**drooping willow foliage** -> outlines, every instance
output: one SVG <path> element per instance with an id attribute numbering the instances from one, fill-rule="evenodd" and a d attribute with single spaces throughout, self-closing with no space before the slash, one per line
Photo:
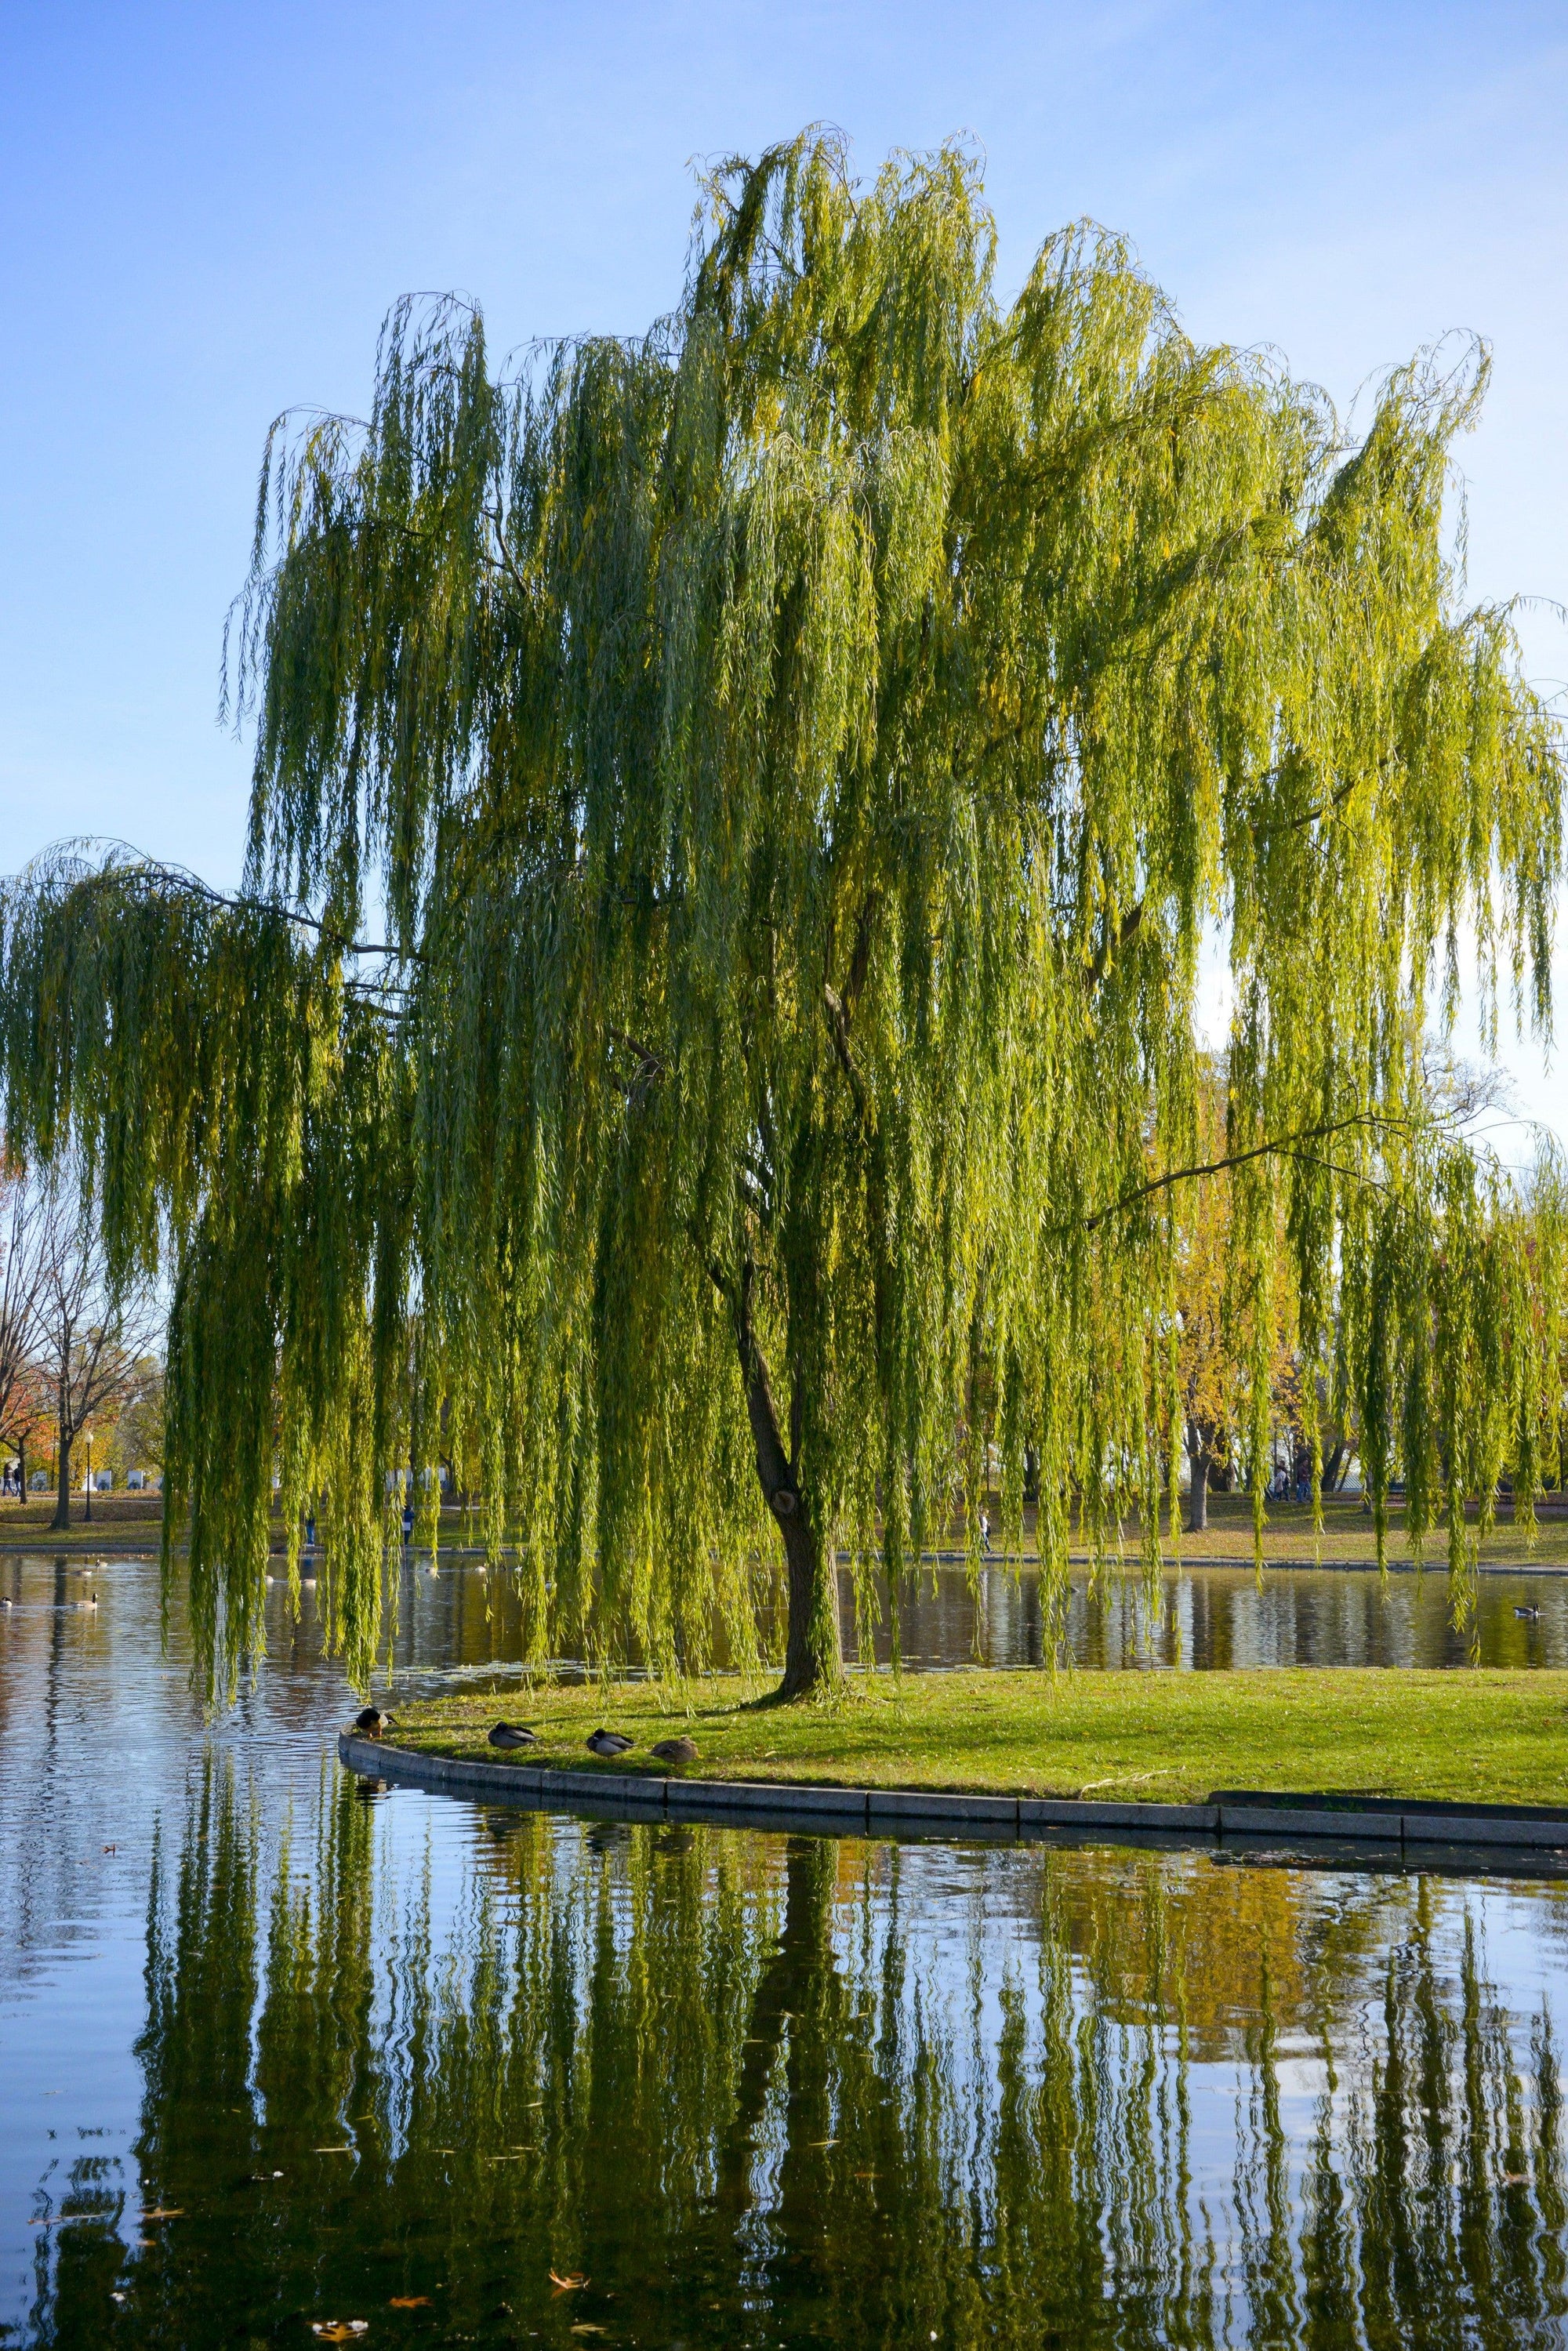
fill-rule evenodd
<path id="1" fill-rule="evenodd" d="M 1420 360 L 1387 379 L 1362 438 L 1269 358 L 1197 344 L 1116 239 L 1082 224 L 1050 239 L 1010 306 L 992 292 L 993 225 L 965 152 L 898 158 L 858 186 L 838 139 L 816 134 L 711 176 L 681 303 L 641 341 L 574 340 L 493 372 L 478 314 L 453 302 L 395 310 L 381 345 L 371 419 L 276 427 L 262 475 L 253 569 L 230 639 L 231 692 L 257 735 L 248 888 L 236 904 L 134 859 L 38 867 L 7 900 L 1 1050 L 9 1146 L 30 1159 L 79 1150 L 118 1263 L 172 1266 L 170 1520 L 188 1516 L 197 1626 L 220 1673 L 257 1644 L 273 1468 L 289 1520 L 313 1497 L 331 1566 L 336 1637 L 361 1673 L 375 1642 L 390 1473 L 449 1458 L 517 1562 L 541 1654 L 567 1637 L 699 1665 L 716 1616 L 742 1641 L 783 1536 L 789 1692 L 837 1673 L 836 1548 L 898 1581 L 998 1447 L 1010 1521 L 1034 1477 L 1046 1583 L 1061 1591 L 1072 1509 L 1098 1545 L 1135 1500 L 1151 1544 L 1180 1447 L 1173 1235 L 1199 1149 L 1198 955 L 1215 924 L 1228 939 L 1234 1004 L 1225 1112 L 1235 1330 L 1258 1332 L 1251 1443 L 1264 1450 L 1270 1317 L 1244 1301 L 1287 1283 L 1310 1422 L 1321 1394 L 1358 1421 L 1378 1516 L 1401 1473 L 1417 1537 L 1446 1511 L 1460 1566 L 1465 1501 L 1511 1475 L 1522 1503 L 1557 1467 L 1563 1264 L 1553 1175 L 1527 1197 L 1434 1112 L 1423 1040 L 1453 1002 L 1458 937 L 1473 925 L 1486 978 L 1542 1028 L 1562 843 L 1559 732 L 1523 679 L 1507 611 L 1463 606 L 1443 498 L 1486 369 Z"/>

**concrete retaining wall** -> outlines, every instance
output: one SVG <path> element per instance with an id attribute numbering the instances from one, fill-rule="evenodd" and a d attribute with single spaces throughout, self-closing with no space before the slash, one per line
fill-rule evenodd
<path id="1" fill-rule="evenodd" d="M 501 1795 L 538 1804 L 726 1819 L 925 1834 L 944 1828 L 960 1835 L 1014 1838 L 1060 1830 L 1155 1832 L 1183 1841 L 1233 1838 L 1455 1846 L 1528 1848 L 1562 1853 L 1568 1871 L 1568 1813 L 1537 1807 L 1414 1805 L 1406 1809 L 1309 1808 L 1266 1802 L 1136 1803 L 727 1781 L 554 1770 L 496 1761 L 444 1758 L 344 1732 L 338 1737 L 339 1759 L 357 1773 L 481 1798 Z"/>

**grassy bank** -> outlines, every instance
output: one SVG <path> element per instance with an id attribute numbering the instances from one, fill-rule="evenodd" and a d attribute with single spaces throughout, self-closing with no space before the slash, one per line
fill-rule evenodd
<path id="1" fill-rule="evenodd" d="M 52 1493 L 0 1503 L 0 1552 L 92 1549 L 158 1550 L 162 1500 L 159 1494 L 95 1496 L 91 1526 L 82 1524 L 84 1497 L 72 1496 L 70 1531 L 63 1539 L 49 1529 L 56 1500 Z M 1309 1507 L 1291 1501 L 1270 1502 L 1264 1541 L 1265 1565 L 1278 1567 L 1365 1567 L 1375 1562 L 1372 1522 L 1356 1497 L 1329 1497 L 1323 1501 L 1323 1531 L 1314 1534 Z M 1568 1506 L 1557 1493 L 1542 1505 L 1532 1541 L 1504 1503 L 1479 1553 L 1482 1565 L 1500 1568 L 1568 1571 Z M 1179 1537 L 1180 1561 L 1190 1565 L 1252 1566 L 1251 1503 L 1245 1494 L 1211 1495 L 1207 1530 Z M 455 1551 L 477 1540 L 474 1525 L 465 1511 L 449 1505 L 442 1513 L 441 1544 Z M 1400 1505 L 1390 1510 L 1388 1563 L 1396 1570 L 1412 1563 Z M 1446 1534 L 1440 1528 L 1427 1540 L 1426 1563 L 1440 1573 L 1446 1567 Z M 961 1557 L 966 1539 L 962 1524 L 955 1524 L 944 1536 L 942 1551 Z M 1022 1559 L 1027 1565 L 1035 1558 L 1033 1510 L 1026 1511 Z M 1136 1562 L 1139 1539 L 1135 1517 L 1128 1520 L 1124 1539 L 1130 1561 Z M 279 1554 L 285 1547 L 284 1521 L 275 1510 L 271 1548 Z M 1161 1527 L 1169 1566 L 1176 1564 L 1167 1524 Z M 1088 1556 L 1075 1539 L 1074 1558 Z M 1000 1512 L 993 1497 L 993 1521 Z"/>
<path id="2" fill-rule="evenodd" d="M 154 1492 L 94 1494 L 89 1521 L 86 1516 L 86 1497 L 78 1490 L 70 1497 L 70 1525 L 68 1531 L 55 1530 L 51 1524 L 57 1500 L 53 1490 L 0 1501 L 0 1552 L 99 1556 L 157 1553 L 162 1541 L 162 1498 Z"/>
<path id="3" fill-rule="evenodd" d="M 691 1686 L 689 1708 L 676 1690 L 639 1684 L 555 1687 L 396 1708 L 392 1742 L 444 1754 L 500 1760 L 486 1735 L 499 1717 L 535 1728 L 542 1744 L 512 1760 L 600 1772 L 657 1771 L 647 1753 L 654 1740 L 684 1731 L 699 1746 L 696 1776 L 1176 1802 L 1204 1797 L 1218 1788 L 1340 1792 L 1487 1802 L 1568 1803 L 1568 1672 L 1415 1671 L 1355 1668 L 1175 1673 L 1089 1672 L 1062 1677 L 985 1671 L 857 1679 L 836 1705 L 757 1708 L 752 1688 L 730 1678 Z M 583 1752 L 586 1733 L 602 1722 L 637 1741 L 622 1763 L 603 1764 Z"/>

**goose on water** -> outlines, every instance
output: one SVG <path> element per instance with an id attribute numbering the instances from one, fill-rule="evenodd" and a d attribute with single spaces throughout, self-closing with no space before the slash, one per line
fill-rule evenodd
<path id="1" fill-rule="evenodd" d="M 601 1727 L 589 1736 L 584 1743 L 589 1750 L 601 1757 L 611 1758 L 617 1757 L 630 1750 L 636 1743 L 629 1737 Z"/>
<path id="2" fill-rule="evenodd" d="M 529 1728 L 514 1725 L 505 1721 L 498 1721 L 488 1733 L 488 1743 L 497 1749 L 513 1750 L 538 1744 L 538 1735 Z"/>
<path id="3" fill-rule="evenodd" d="M 698 1750 L 695 1741 L 687 1736 L 680 1735 L 655 1742 L 651 1750 L 653 1758 L 672 1766 L 695 1762 L 698 1757 Z"/>

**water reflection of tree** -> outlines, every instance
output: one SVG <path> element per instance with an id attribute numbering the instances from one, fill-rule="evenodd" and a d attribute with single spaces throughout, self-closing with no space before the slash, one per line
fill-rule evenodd
<path id="1" fill-rule="evenodd" d="M 378 1845 L 375 1809 L 329 1788 L 310 1851 L 267 1850 L 249 1806 L 220 1771 L 197 1790 L 177 1865 L 156 1884 L 150 1919 L 141 2179 L 148 2203 L 184 2213 L 131 2259 L 117 2335 L 152 2345 L 291 2335 L 306 2316 L 351 2312 L 394 2334 L 391 2295 L 429 2294 L 444 2338 L 612 2342 L 878 2344 L 1510 2344 L 1557 2340 L 1567 2306 L 1561 2095 L 1549 2019 L 1523 2028 L 1500 2009 L 1455 1897 L 1387 1882 L 1322 1897 L 1299 1872 L 1221 1872 L 1186 1856 L 1009 1855 L 945 1878 L 930 1855 L 852 1843 L 490 1817 L 455 1922 L 442 1926 L 434 1865 L 394 1864 Z M 112 2265 L 101 2231 L 62 2229 L 36 2329 L 41 2341 L 78 2341 Z M 558 2294 L 549 2271 L 591 2282 Z"/>

